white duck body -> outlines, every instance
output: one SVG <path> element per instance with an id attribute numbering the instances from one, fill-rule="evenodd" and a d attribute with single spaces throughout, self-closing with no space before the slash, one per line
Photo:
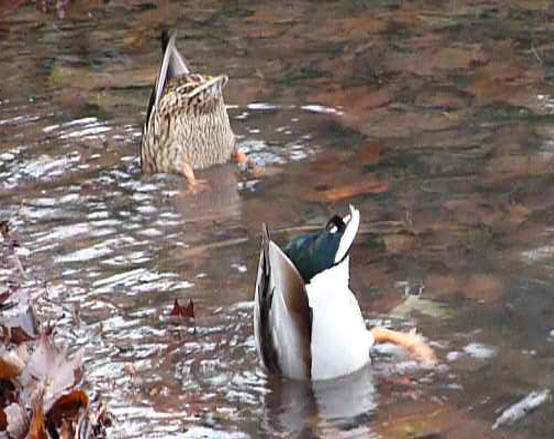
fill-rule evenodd
<path id="1" fill-rule="evenodd" d="M 312 362 L 312 380 L 318 380 L 329 379 L 352 373 L 366 365 L 370 360 L 369 353 L 371 347 L 374 343 L 373 335 L 367 329 L 357 299 L 348 286 L 349 274 L 349 256 L 337 265 L 315 276 L 306 286 L 310 307 L 313 313 L 311 346 Z"/>
<path id="2" fill-rule="evenodd" d="M 291 259 L 270 239 L 265 228 L 255 295 L 254 328 L 257 349 L 262 362 L 268 371 L 295 379 L 325 380 L 349 374 L 361 368 L 370 361 L 369 352 L 374 340 L 371 332 L 367 330 L 357 300 L 348 286 L 349 274 L 349 251 L 358 229 L 359 221 L 359 212 L 351 206 L 349 215 L 342 218 L 334 216 L 324 229 L 317 234 L 293 239 L 285 248 Z"/>

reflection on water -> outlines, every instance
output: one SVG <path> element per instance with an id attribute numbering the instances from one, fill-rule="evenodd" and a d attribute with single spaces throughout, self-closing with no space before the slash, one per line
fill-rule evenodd
<path id="1" fill-rule="evenodd" d="M 0 219 L 8 219 L 17 232 L 26 275 L 22 285 L 33 290 L 43 322 L 55 322 L 58 337 L 73 350 L 85 345 L 88 386 L 105 398 L 115 419 L 113 437 L 448 437 L 552 438 L 554 407 L 543 405 L 510 427 L 491 430 L 499 414 L 533 390 L 552 387 L 554 350 L 553 219 L 554 210 L 552 101 L 553 39 L 551 3 L 538 0 L 515 1 L 501 7 L 495 1 L 419 2 L 250 2 L 115 2 L 70 2 L 63 21 L 38 12 L 33 4 L 19 3 L 0 12 L 3 81 L 0 85 Z M 278 243 L 323 224 L 331 213 L 351 202 L 360 207 L 362 228 L 353 248 L 351 282 L 369 322 L 399 329 L 419 328 L 443 359 L 438 368 L 426 371 L 387 345 L 376 350 L 373 365 L 348 378 L 310 385 L 267 377 L 258 365 L 251 326 L 251 306 L 261 223 L 268 222 Z M 199 72 L 223 72 L 231 77 L 225 96 L 238 146 L 265 169 L 261 176 L 229 164 L 198 173 L 207 188 L 193 195 L 179 176 L 141 176 L 136 156 L 146 104 L 159 62 L 158 32 L 165 23 L 180 28 L 179 48 Z M 195 324 L 176 324 L 167 317 L 175 298 L 194 298 Z M 0 266 L 0 286 L 13 277 L 18 267 Z"/>
<path id="2" fill-rule="evenodd" d="M 368 426 L 374 417 L 374 411 L 377 405 L 377 391 L 374 385 L 371 367 L 366 367 L 352 375 L 333 380 L 329 380 L 310 383 L 274 378 L 270 379 L 267 384 L 269 391 L 264 400 L 264 418 L 263 423 L 265 430 L 280 432 L 288 436 L 318 437 L 346 432 L 356 428 L 356 434 L 361 434 L 365 437 L 374 437 Z"/>

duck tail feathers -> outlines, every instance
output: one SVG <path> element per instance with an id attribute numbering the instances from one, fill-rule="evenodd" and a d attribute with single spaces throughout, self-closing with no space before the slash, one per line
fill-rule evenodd
<path id="1" fill-rule="evenodd" d="M 161 41 L 163 53 L 163 58 L 156 82 L 155 89 L 155 98 L 153 104 L 154 108 L 157 108 L 167 81 L 174 77 L 182 76 L 189 73 L 189 70 L 184 59 L 177 49 L 175 43 L 177 35 L 177 31 L 173 30 L 170 34 L 167 30 L 163 30 L 161 37 Z"/>

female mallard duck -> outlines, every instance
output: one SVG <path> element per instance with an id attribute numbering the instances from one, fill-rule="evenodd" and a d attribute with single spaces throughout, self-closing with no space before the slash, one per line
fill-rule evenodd
<path id="1" fill-rule="evenodd" d="M 262 244 L 255 291 L 254 330 L 257 349 L 260 359 L 267 370 L 290 378 L 319 380 L 333 378 L 349 374 L 361 368 L 370 361 L 370 349 L 374 343 L 388 342 L 404 346 L 425 362 L 435 362 L 434 353 L 414 331 L 403 333 L 376 327 L 367 330 L 356 298 L 348 286 L 349 274 L 349 253 L 358 229 L 360 218 L 359 211 L 350 206 L 350 213 L 344 217 L 333 216 L 320 232 L 295 238 L 281 250 L 269 237 L 267 226 L 263 226 Z"/>
<path id="2" fill-rule="evenodd" d="M 228 80 L 227 76 L 223 75 L 213 77 L 192 73 L 188 69 L 183 58 L 175 46 L 176 31 L 169 36 L 166 30 L 162 35 L 162 43 L 163 59 L 159 73 L 151 95 L 146 117 L 140 149 L 142 171 L 146 173 L 179 173 L 185 175 L 192 186 L 195 182 L 193 169 L 200 169 L 227 162 L 233 153 L 235 140 L 223 100 L 222 91 Z"/>

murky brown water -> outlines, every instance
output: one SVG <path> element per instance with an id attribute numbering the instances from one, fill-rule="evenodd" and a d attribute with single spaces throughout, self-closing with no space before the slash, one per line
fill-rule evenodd
<path id="1" fill-rule="evenodd" d="M 533 390 L 554 387 L 554 45 L 554 9 L 549 1 L 288 2 L 279 6 L 269 2 L 147 2 L 118 0 L 98 3 L 75 0 L 62 21 L 36 11 L 34 5 L 0 6 L 1 81 L 0 86 L 0 219 L 10 218 L 20 237 L 27 272 L 24 286 L 47 292 L 37 299 L 42 320 L 55 323 L 59 339 L 73 349 L 86 345 L 87 381 L 92 392 L 107 400 L 115 420 L 112 437 L 195 437 L 241 438 L 261 436 L 423 438 L 508 437 L 549 439 L 554 435 L 553 404 L 544 405 L 509 428 L 490 429 L 503 410 Z M 431 340 L 441 360 L 439 368 L 423 371 L 395 350 L 378 349 L 373 367 L 336 382 L 307 386 L 267 377 L 257 364 L 251 325 L 251 306 L 261 221 L 269 222 L 278 241 L 315 226 L 352 201 L 362 210 L 362 228 L 352 256 L 352 281 L 369 322 L 399 328 L 417 327 Z M 179 28 L 178 46 L 199 72 L 228 73 L 227 104 L 241 147 L 267 168 L 265 177 L 243 174 L 230 164 L 204 173 L 214 190 L 191 197 L 180 178 L 168 176 L 141 177 L 136 156 L 147 99 L 160 59 L 157 37 L 163 23 Z M 195 300 L 196 325 L 174 325 L 167 317 L 175 297 Z"/>

